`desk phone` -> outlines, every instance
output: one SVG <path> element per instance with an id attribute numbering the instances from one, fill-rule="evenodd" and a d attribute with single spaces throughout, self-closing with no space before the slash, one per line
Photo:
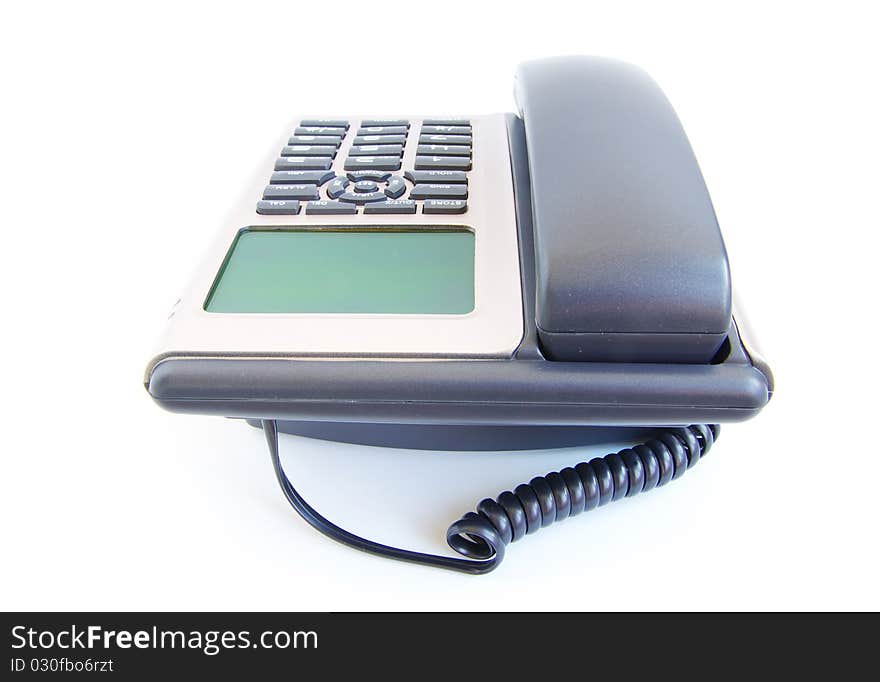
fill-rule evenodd
<path id="1" fill-rule="evenodd" d="M 741 312 L 734 309 L 727 255 L 708 192 L 681 123 L 658 86 L 639 68 L 610 59 L 569 57 L 540 60 L 520 65 L 514 89 L 519 113 L 484 115 L 339 115 L 298 117 L 275 141 L 171 315 L 160 349 L 146 368 L 145 385 L 153 400 L 170 411 L 239 417 L 264 428 L 276 476 L 288 501 L 314 528 L 347 545 L 384 556 L 473 573 L 495 569 L 510 543 L 562 519 L 665 484 L 699 461 L 718 437 L 720 422 L 745 420 L 760 411 L 773 393 L 773 375 L 748 338 Z M 448 529 L 447 542 L 461 557 L 421 554 L 372 542 L 337 527 L 307 504 L 283 472 L 278 455 L 278 431 L 353 442 L 438 449 L 519 449 L 641 438 L 644 443 L 543 476 L 482 502 Z"/>

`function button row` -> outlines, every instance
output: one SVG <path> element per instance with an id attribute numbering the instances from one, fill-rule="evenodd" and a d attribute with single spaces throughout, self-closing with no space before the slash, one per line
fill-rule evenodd
<path id="1" fill-rule="evenodd" d="M 344 130 L 348 130 L 350 123 L 346 120 L 309 119 L 305 119 L 300 122 L 300 126 L 311 127 L 319 127 L 340 128 Z"/>
<path id="2" fill-rule="evenodd" d="M 358 204 L 331 200 L 319 200 L 306 203 L 305 213 L 309 215 L 356 215 L 358 211 Z M 416 214 L 417 206 L 413 200 L 387 199 L 383 201 L 374 201 L 364 204 L 364 214 Z M 461 214 L 467 210 L 467 202 L 463 200 L 441 199 L 424 201 L 423 214 Z M 260 210 L 260 204 L 274 202 L 259 202 L 258 207 L 258 213 Z M 297 202 L 282 202 L 286 203 L 299 203 Z M 300 206 L 296 205 L 297 212 Z"/>
<path id="3" fill-rule="evenodd" d="M 318 193 L 317 186 L 312 184 L 287 184 L 283 185 L 269 185 L 265 187 L 262 199 L 286 199 L 309 200 L 315 200 L 319 198 Z"/>
<path id="4" fill-rule="evenodd" d="M 341 136 L 307 135 L 293 135 L 288 140 L 288 145 L 306 145 L 310 144 L 317 145 L 334 145 L 338 148 L 341 144 L 343 137 Z"/>
<path id="5" fill-rule="evenodd" d="M 401 161 L 401 156 L 350 156 L 345 162 L 344 168 L 346 171 L 362 169 L 395 171 L 400 169 Z"/>
<path id="6" fill-rule="evenodd" d="M 464 199 L 468 197 L 468 189 L 467 185 L 461 184 L 416 184 L 410 192 L 409 197 L 416 200 L 439 198 L 449 198 Z"/>
<path id="7" fill-rule="evenodd" d="M 300 202 L 296 200 L 262 200 L 257 202 L 257 213 L 263 215 L 297 215 L 300 210 Z"/>
<path id="8" fill-rule="evenodd" d="M 471 156 L 471 147 L 464 145 L 447 145 L 425 144 L 419 144 L 417 148 L 417 155 L 424 155 L 451 156 Z"/>
<path id="9" fill-rule="evenodd" d="M 424 156 L 415 156 L 415 170 L 458 170 L 467 171 L 471 169 L 471 159 L 467 156 Z"/>
<path id="10" fill-rule="evenodd" d="M 410 124 L 408 120 L 385 120 L 365 119 L 360 122 L 361 127 L 402 127 L 409 128 Z"/>
<path id="11" fill-rule="evenodd" d="M 425 119 L 422 121 L 423 125 L 444 126 L 470 126 L 471 124 L 469 120 L 463 119 L 442 119 L 435 118 L 431 119 Z"/>
<path id="12" fill-rule="evenodd" d="M 464 135 L 472 135 L 472 129 L 470 125 L 445 125 L 423 124 L 421 128 L 421 133 L 426 134 Z"/>
<path id="13" fill-rule="evenodd" d="M 427 134 L 422 133 L 419 138 L 419 144 L 432 144 L 455 145 L 472 145 L 472 136 L 468 135 Z"/>
<path id="14" fill-rule="evenodd" d="M 322 156 L 335 157 L 337 149 L 336 145 L 286 145 L 281 152 L 281 156 L 285 157 L 290 156 L 309 156 L 318 157 Z"/>
<path id="15" fill-rule="evenodd" d="M 273 173 L 270 179 L 270 184 L 313 184 L 319 186 L 332 179 L 336 176 L 332 171 L 326 170 L 281 170 Z"/>
<path id="16" fill-rule="evenodd" d="M 407 170 L 404 174 L 405 178 L 415 184 L 426 183 L 466 184 L 467 184 L 467 176 L 464 171 L 450 170 L 435 170 L 417 171 Z"/>
<path id="17" fill-rule="evenodd" d="M 353 145 L 379 145 L 394 144 L 403 145 L 406 141 L 406 135 L 359 135 L 354 138 Z"/>
<path id="18" fill-rule="evenodd" d="M 352 146 L 349 152 L 349 156 L 387 156 L 396 155 L 401 156 L 403 153 L 403 145 L 398 144 L 392 145 L 381 145 L 372 144 L 368 145 Z"/>

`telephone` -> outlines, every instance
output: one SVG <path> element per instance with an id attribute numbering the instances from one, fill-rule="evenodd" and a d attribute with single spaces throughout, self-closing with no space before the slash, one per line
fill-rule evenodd
<path id="1" fill-rule="evenodd" d="M 559 520 L 669 482 L 705 455 L 719 434 L 718 422 L 742 421 L 758 413 L 773 394 L 773 376 L 751 341 L 734 305 L 725 247 L 705 184 L 679 120 L 658 86 L 639 68 L 609 59 L 566 56 L 521 64 L 514 82 L 518 113 L 444 118 L 419 116 L 300 118 L 279 137 L 183 296 L 175 306 L 160 350 L 146 368 L 145 387 L 156 402 L 172 411 L 242 418 L 265 430 L 275 472 L 287 500 L 316 529 L 349 546 L 388 557 L 474 573 L 487 573 L 500 563 L 508 544 Z M 278 430 L 317 437 L 406 447 L 476 449 L 545 447 L 644 436 L 645 443 L 534 479 L 481 504 L 449 528 L 446 541 L 464 558 L 427 555 L 378 544 L 342 530 L 316 512 L 292 487 L 278 458 Z"/>

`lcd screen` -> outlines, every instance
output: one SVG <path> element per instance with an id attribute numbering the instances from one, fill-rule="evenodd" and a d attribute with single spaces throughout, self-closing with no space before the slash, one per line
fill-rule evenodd
<path id="1" fill-rule="evenodd" d="M 207 312 L 228 313 L 379 313 L 402 314 L 466 314 L 474 309 L 474 234 L 465 230 L 416 229 L 404 231 L 335 229 L 267 231 L 246 230 L 239 234 L 224 263 L 205 304 Z"/>

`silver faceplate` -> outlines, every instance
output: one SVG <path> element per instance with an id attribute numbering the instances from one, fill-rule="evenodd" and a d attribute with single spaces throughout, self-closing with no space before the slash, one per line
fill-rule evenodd
<path id="1" fill-rule="evenodd" d="M 233 208 L 188 288 L 175 307 L 148 372 L 165 358 L 194 356 L 227 357 L 356 358 L 360 357 L 407 358 L 510 358 L 523 336 L 522 303 L 515 208 L 504 114 L 468 117 L 473 127 L 473 169 L 468 173 L 469 199 L 465 215 L 387 215 L 305 216 L 304 208 L 298 216 L 261 216 L 255 209 L 272 172 L 277 156 L 296 126 L 296 118 L 269 151 L 237 205 Z M 354 228 L 411 227 L 427 229 L 453 226 L 472 230 L 475 235 L 475 309 L 467 315 L 354 314 L 238 314 L 205 312 L 203 305 L 237 232 L 249 228 Z M 335 158 L 332 169 L 342 176 L 344 163 L 361 118 L 408 119 L 411 124 L 400 174 L 413 167 L 422 117 L 398 116 L 324 116 L 320 118 L 345 118 L 352 125 Z"/>

